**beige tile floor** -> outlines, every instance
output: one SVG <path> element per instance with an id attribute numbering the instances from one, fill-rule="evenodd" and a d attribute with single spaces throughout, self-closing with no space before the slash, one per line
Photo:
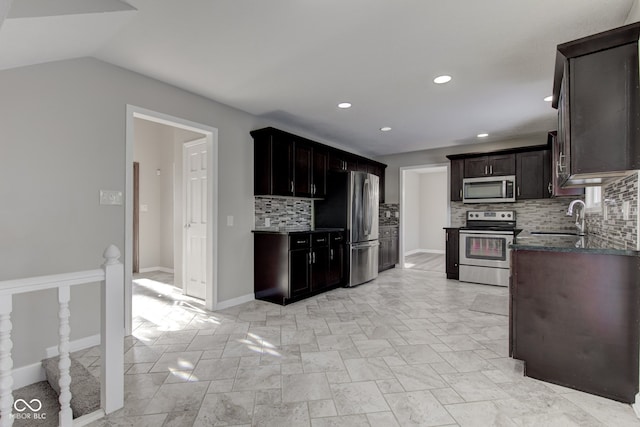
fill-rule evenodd
<path id="1" fill-rule="evenodd" d="M 507 289 L 448 281 L 437 272 L 391 269 L 374 281 L 356 288 L 335 290 L 285 307 L 257 301 L 213 313 L 203 309 L 201 304 L 158 282 L 171 282 L 171 275 L 149 275 L 136 282 L 134 333 L 126 342 L 125 408 L 98 422 L 95 426 L 310 426 L 315 427 L 366 426 L 640 426 L 631 406 L 524 377 L 521 364 L 507 357 L 507 317 L 467 310 L 478 294 L 506 295 Z M 95 365 L 97 356 L 89 351 L 83 356 L 86 363 Z"/>

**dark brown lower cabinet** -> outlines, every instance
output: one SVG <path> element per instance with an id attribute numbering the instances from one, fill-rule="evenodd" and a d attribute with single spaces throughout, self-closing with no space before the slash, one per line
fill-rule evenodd
<path id="1" fill-rule="evenodd" d="M 254 291 L 256 299 L 266 300 L 283 305 L 327 290 L 343 284 L 344 272 L 344 250 L 343 246 L 344 238 L 342 232 L 300 233 L 276 233 L 260 232 L 254 234 Z"/>
<path id="2" fill-rule="evenodd" d="M 399 255 L 399 245 L 398 226 L 380 226 L 379 248 L 378 271 L 386 270 L 394 267 L 398 263 Z"/>
<path id="3" fill-rule="evenodd" d="M 446 266 L 446 277 L 449 279 L 453 279 L 457 280 L 459 277 L 459 228 L 445 228 L 446 238 L 445 240 L 446 248 L 445 262 Z"/>
<path id="4" fill-rule="evenodd" d="M 525 250 L 512 250 L 512 273 L 510 291 L 510 353 L 513 358 L 523 360 L 525 364 L 525 375 L 534 378 L 631 404 L 638 390 L 640 317 L 640 258 L 636 256 L 591 253 Z"/>

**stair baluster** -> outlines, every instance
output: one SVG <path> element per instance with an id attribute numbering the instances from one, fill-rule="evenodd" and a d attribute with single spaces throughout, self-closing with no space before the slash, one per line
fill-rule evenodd
<path id="1" fill-rule="evenodd" d="M 70 328 L 69 322 L 70 312 L 69 308 L 70 292 L 70 286 L 58 287 L 59 317 L 59 379 L 60 394 L 59 397 L 60 406 L 59 419 L 59 426 L 62 427 L 72 426 L 73 422 L 73 417 L 70 405 L 71 397 L 70 385 L 71 381 L 70 372 L 69 342 Z"/>
<path id="2" fill-rule="evenodd" d="M 13 422 L 12 411 L 12 407 L 14 402 L 12 393 L 13 383 L 12 371 L 13 365 L 11 354 L 13 345 L 11 338 L 12 323 L 10 318 L 12 310 L 12 295 L 4 296 L 0 299 L 0 418 L 0 426 L 5 427 L 12 426 Z"/>

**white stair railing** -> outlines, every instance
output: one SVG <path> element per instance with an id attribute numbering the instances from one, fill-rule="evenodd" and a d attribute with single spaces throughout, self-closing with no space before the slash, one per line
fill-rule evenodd
<path id="1" fill-rule="evenodd" d="M 72 412 L 70 406 L 71 396 L 69 370 L 70 366 L 69 347 L 70 328 L 69 321 L 71 314 L 69 308 L 71 286 L 101 282 L 101 409 L 91 419 L 110 413 L 123 407 L 124 387 L 124 274 L 123 265 L 119 262 L 120 252 L 116 246 L 111 245 L 104 252 L 105 262 L 100 269 L 63 274 L 4 281 L 0 281 L 0 427 L 8 427 L 13 425 L 12 411 L 14 402 L 12 393 L 13 389 L 12 328 L 11 316 L 13 295 L 47 289 L 57 289 L 59 309 L 59 365 L 60 411 L 58 417 L 60 427 L 73 426 Z"/>

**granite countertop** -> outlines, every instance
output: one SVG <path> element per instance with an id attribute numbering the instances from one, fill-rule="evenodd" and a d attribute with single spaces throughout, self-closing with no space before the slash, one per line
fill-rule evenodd
<path id="1" fill-rule="evenodd" d="M 576 236 L 546 234 L 542 235 L 523 232 L 516 237 L 511 247 L 514 250 L 532 250 L 562 252 L 585 253 L 612 255 L 635 256 L 640 256 L 640 251 L 620 248 L 615 247 L 610 243 L 596 235 Z"/>
<path id="2" fill-rule="evenodd" d="M 318 228 L 312 229 L 309 227 L 266 227 L 252 230 L 253 233 L 262 234 L 260 233 L 269 234 L 285 234 L 308 233 L 336 232 L 341 232 L 345 230 L 342 228 Z"/>

